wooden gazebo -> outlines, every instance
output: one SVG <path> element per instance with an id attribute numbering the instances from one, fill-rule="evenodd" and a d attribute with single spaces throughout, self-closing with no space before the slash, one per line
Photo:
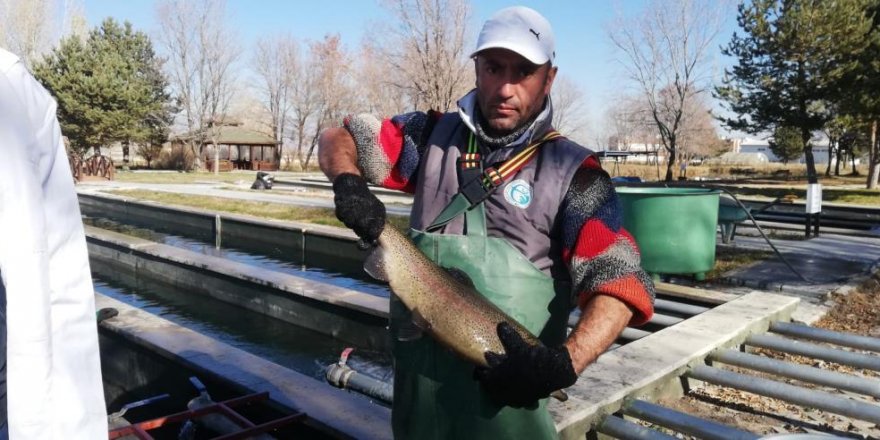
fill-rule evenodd
<path id="1" fill-rule="evenodd" d="M 228 124 L 215 128 L 217 147 L 219 151 L 219 171 L 247 170 L 277 171 L 280 160 L 277 147 L 279 143 L 270 136 L 256 131 L 246 129 L 236 124 Z M 203 153 L 207 170 L 213 170 L 215 155 L 211 137 L 206 133 L 197 137 L 204 144 Z M 172 143 L 183 143 L 197 136 L 186 133 L 173 138 Z"/>

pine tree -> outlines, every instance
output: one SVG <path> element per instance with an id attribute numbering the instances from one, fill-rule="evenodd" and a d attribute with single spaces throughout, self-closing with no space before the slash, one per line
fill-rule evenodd
<path id="1" fill-rule="evenodd" d="M 803 150 L 800 132 L 800 128 L 794 127 L 781 126 L 774 129 L 773 138 L 769 142 L 769 148 L 782 162 L 786 164 L 790 161 L 796 159 L 802 154 Z"/>
<path id="2" fill-rule="evenodd" d="M 144 33 L 134 30 L 129 23 L 119 24 L 109 17 L 98 27 L 92 30 L 84 42 L 76 37 L 68 37 L 43 60 L 34 67 L 35 76 L 56 98 L 59 108 L 58 113 L 63 133 L 69 138 L 72 149 L 82 157 L 92 148 L 96 149 L 114 142 L 123 142 L 125 147 L 132 142 L 146 142 L 154 133 L 157 122 L 170 123 L 170 97 L 167 91 L 167 82 L 161 70 L 161 60 L 156 57 L 149 39 Z"/>
<path id="3" fill-rule="evenodd" d="M 877 132 L 880 128 L 880 0 L 871 0 L 869 5 L 865 12 L 865 16 L 871 23 L 871 29 L 867 36 L 868 45 L 859 58 L 858 67 L 847 76 L 845 92 L 849 92 L 842 103 L 843 111 L 854 119 L 865 125 L 867 133 L 864 140 L 868 156 L 868 173 L 866 183 L 868 189 L 877 188 L 880 183 L 880 137 Z M 853 145 L 854 149 L 860 146 L 858 142 Z"/>
<path id="4" fill-rule="evenodd" d="M 83 157 L 92 146 L 101 144 L 95 131 L 94 112 L 90 111 L 92 102 L 90 90 L 98 89 L 95 83 L 93 68 L 95 64 L 88 60 L 85 43 L 78 38 L 70 37 L 61 42 L 45 59 L 34 66 L 34 75 L 54 96 L 58 104 L 58 116 L 63 133 L 69 140 L 69 147 L 78 157 Z"/>
<path id="5" fill-rule="evenodd" d="M 831 116 L 826 110 L 828 102 L 839 100 L 844 78 L 858 67 L 858 58 L 867 46 L 866 36 L 872 25 L 865 12 L 868 0 L 756 0 L 739 5 L 738 22 L 745 35 L 735 34 L 723 53 L 736 58 L 737 64 L 727 71 L 722 86 L 716 88 L 716 93 L 737 116 L 721 119 L 728 127 L 753 133 L 763 132 L 778 126 L 799 128 L 801 144 L 806 159 L 809 181 L 816 184 L 817 179 L 810 141 L 813 132 L 822 128 Z"/>

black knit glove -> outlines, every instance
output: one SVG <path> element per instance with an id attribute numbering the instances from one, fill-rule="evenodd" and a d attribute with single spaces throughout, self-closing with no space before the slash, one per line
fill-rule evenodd
<path id="1" fill-rule="evenodd" d="M 474 375 L 482 384 L 489 397 L 497 404 L 515 407 L 535 407 L 539 399 L 546 398 L 553 392 L 573 385 L 577 379 L 568 350 L 565 346 L 553 347 L 546 347 L 542 345 L 533 346 L 525 342 L 510 324 L 502 321 L 496 330 L 506 352 L 505 356 L 488 351 L 485 355 L 489 368 L 477 368 Z"/>
<path id="2" fill-rule="evenodd" d="M 367 184 L 363 177 L 348 173 L 344 173 L 336 177 L 333 182 L 334 200 L 336 208 L 335 212 L 338 219 L 351 229 L 367 244 L 374 244 L 384 228 L 386 213 L 384 204 L 374 195 L 369 190 Z"/>

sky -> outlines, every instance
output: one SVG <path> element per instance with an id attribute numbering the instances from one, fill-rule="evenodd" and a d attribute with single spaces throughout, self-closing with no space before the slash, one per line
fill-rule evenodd
<path id="1" fill-rule="evenodd" d="M 472 0 L 471 35 L 475 38 L 482 23 L 494 12 L 504 7 L 520 4 L 536 9 L 548 19 L 555 31 L 558 72 L 572 80 L 584 91 L 586 116 L 589 131 L 596 132 L 612 100 L 630 86 L 606 31 L 618 14 L 631 15 L 640 11 L 646 0 L 571 0 L 537 1 Z M 244 59 L 249 59 L 256 41 L 263 36 L 288 33 L 301 41 L 322 39 L 325 35 L 338 33 L 347 49 L 356 50 L 363 38 L 370 38 L 373 24 L 390 19 L 390 15 L 381 5 L 380 0 L 334 0 L 330 2 L 307 0 L 227 0 L 227 15 L 245 49 Z M 144 0 L 84 0 L 86 17 L 90 28 L 98 24 L 106 17 L 111 16 L 120 21 L 129 21 L 137 29 L 154 36 L 160 31 L 156 22 L 155 2 Z M 728 41 L 735 27 L 735 19 L 732 9 L 720 35 L 718 44 Z M 719 50 L 714 50 L 718 59 L 710 61 L 718 73 L 727 62 L 721 59 Z"/>

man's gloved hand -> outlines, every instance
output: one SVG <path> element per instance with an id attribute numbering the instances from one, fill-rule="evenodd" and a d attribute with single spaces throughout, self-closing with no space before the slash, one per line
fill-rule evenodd
<path id="1" fill-rule="evenodd" d="M 363 177 L 348 173 L 344 173 L 337 176 L 333 182 L 334 200 L 336 208 L 335 212 L 338 219 L 351 229 L 367 244 L 374 244 L 384 228 L 386 213 L 384 204 L 374 195 L 369 190 L 366 182 Z"/>
<path id="2" fill-rule="evenodd" d="M 538 400 L 547 397 L 553 392 L 573 385 L 578 377 L 573 367 L 569 352 L 565 346 L 554 347 L 534 346 L 527 344 L 509 323 L 503 322 L 498 325 L 497 332 L 507 354 L 502 355 L 491 352 L 485 353 L 489 368 L 477 368 L 474 375 L 482 384 L 486 392 L 495 403 L 515 407 L 535 407 Z"/>

